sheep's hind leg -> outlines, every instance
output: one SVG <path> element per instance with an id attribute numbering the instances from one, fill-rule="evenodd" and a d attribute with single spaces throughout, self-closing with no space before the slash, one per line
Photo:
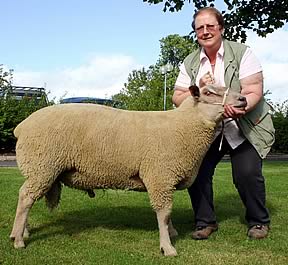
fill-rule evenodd
<path id="1" fill-rule="evenodd" d="M 35 201 L 35 200 L 30 197 L 29 196 L 27 192 L 26 185 L 26 181 L 22 186 L 19 191 L 18 205 L 17 206 L 16 214 L 12 231 L 10 235 L 10 239 L 14 240 L 14 248 L 18 249 L 19 248 L 23 248 L 26 246 L 25 245 L 23 237 L 29 236 L 28 235 L 27 224 L 27 222 L 29 211 L 32 207 Z"/>
<path id="2" fill-rule="evenodd" d="M 160 249 L 164 254 L 166 256 L 177 256 L 177 252 L 175 248 L 172 245 L 170 240 L 169 231 L 169 227 L 171 228 L 172 223 L 170 219 L 170 212 L 172 212 L 168 209 L 162 209 L 160 210 L 156 210 L 156 213 L 158 222 L 160 237 Z M 178 232 L 174 229 L 176 232 L 177 233 Z"/>
<path id="3" fill-rule="evenodd" d="M 29 237 L 29 231 L 27 225 L 25 225 L 24 230 L 23 237 L 24 239 L 28 239 Z"/>
<path id="4" fill-rule="evenodd" d="M 87 189 L 86 191 L 87 193 L 90 198 L 94 198 L 95 197 L 95 193 L 94 193 L 93 189 Z"/>
<path id="5" fill-rule="evenodd" d="M 23 236 L 24 239 L 28 239 L 30 235 L 29 229 L 28 228 L 28 224 L 26 223 L 24 227 L 24 231 Z M 13 234 L 16 234 L 12 231 L 10 235 L 10 239 L 14 241 L 15 237 L 16 236 Z"/>
<path id="6" fill-rule="evenodd" d="M 171 217 L 169 220 L 168 226 L 168 230 L 170 238 L 174 238 L 178 236 L 178 232 L 177 231 L 174 227 L 172 223 Z"/>

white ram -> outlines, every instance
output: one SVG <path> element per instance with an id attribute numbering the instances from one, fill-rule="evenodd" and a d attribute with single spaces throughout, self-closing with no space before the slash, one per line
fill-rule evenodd
<path id="1" fill-rule="evenodd" d="M 225 88 L 208 86 L 200 90 L 193 85 L 190 89 L 192 96 L 187 98 L 179 108 L 173 110 L 153 112 L 119 110 L 104 106 L 91 104 L 63 104 L 46 107 L 34 113 L 18 125 L 14 132 L 17 139 L 16 153 L 18 165 L 26 180 L 20 189 L 17 210 L 13 228 L 10 236 L 14 243 L 15 248 L 25 247 L 23 236 L 28 234 L 27 227 L 28 214 L 35 201 L 39 199 L 45 195 L 49 206 L 53 208 L 58 204 L 60 197 L 62 184 L 75 188 L 85 190 L 92 194 L 94 189 L 118 189 L 148 191 L 151 204 L 157 215 L 160 237 L 160 248 L 165 255 L 173 256 L 177 255 L 176 249 L 171 245 L 170 236 L 177 236 L 177 232 L 173 227 L 170 218 L 173 193 L 176 189 L 186 188 L 192 184 L 205 154 L 213 140 L 216 124 L 222 119 L 224 100 L 226 104 L 242 107 L 247 103 L 244 97 Z"/>

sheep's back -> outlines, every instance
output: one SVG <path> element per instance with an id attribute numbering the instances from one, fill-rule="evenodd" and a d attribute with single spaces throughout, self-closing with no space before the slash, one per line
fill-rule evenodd
<path id="1" fill-rule="evenodd" d="M 163 118 L 163 112 L 152 112 L 141 112 L 125 111 L 92 104 L 64 104 L 44 108 L 32 114 L 15 129 L 15 134 L 18 138 L 17 145 L 17 160 L 20 167 L 28 174 L 27 168 L 31 167 L 31 160 L 38 161 L 37 163 L 58 165 L 57 171 L 61 171 L 73 168 L 77 170 L 90 174 L 96 174 L 104 176 L 121 175 L 125 177 L 130 176 L 137 175 L 139 170 L 140 164 L 145 158 L 150 148 L 154 148 L 153 143 L 159 137 L 161 125 L 167 126 L 167 118 Z M 157 123 L 152 121 L 157 119 Z"/>

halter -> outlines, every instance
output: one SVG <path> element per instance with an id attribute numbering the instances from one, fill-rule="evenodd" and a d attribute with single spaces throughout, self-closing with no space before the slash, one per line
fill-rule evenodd
<path id="1" fill-rule="evenodd" d="M 216 105 L 220 105 L 224 107 L 225 104 L 229 93 L 229 88 L 230 90 L 229 86 L 225 91 L 223 97 L 223 99 L 221 103 L 217 102 L 213 103 L 210 104 Z M 224 135 L 224 122 L 222 119 L 222 123 L 221 138 L 219 147 L 219 151 L 221 151 Z"/>
<path id="2" fill-rule="evenodd" d="M 221 121 L 222 125 L 221 136 L 221 138 L 219 146 L 219 151 L 221 151 L 223 141 L 224 135 L 224 122 L 222 119 L 222 123 Z M 229 93 L 229 86 L 224 93 L 222 104 L 223 108 L 224 107 L 227 97 Z"/>
<path id="3" fill-rule="evenodd" d="M 226 102 L 227 97 L 229 93 L 229 88 L 230 90 L 229 86 L 224 93 L 222 103 L 216 102 L 217 103 L 213 103 L 211 104 L 218 105 L 222 105 L 224 108 L 224 106 Z"/>
<path id="4" fill-rule="evenodd" d="M 224 93 L 222 103 L 214 103 L 212 104 L 218 105 L 222 105 L 224 108 L 224 106 L 226 102 L 227 97 L 229 93 L 229 88 L 230 90 L 229 86 Z M 222 119 L 222 127 L 221 134 L 221 138 L 219 146 L 219 151 L 221 151 L 223 141 L 224 135 L 224 122 Z"/>

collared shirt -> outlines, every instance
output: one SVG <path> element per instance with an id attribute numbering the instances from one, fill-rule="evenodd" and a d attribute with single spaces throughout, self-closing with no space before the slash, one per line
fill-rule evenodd
<path id="1" fill-rule="evenodd" d="M 203 48 L 201 49 L 200 56 L 200 66 L 196 79 L 196 83 L 199 87 L 199 82 L 201 78 L 202 77 L 208 72 L 210 72 L 214 77 L 216 87 L 217 86 L 225 86 L 224 75 L 224 52 L 223 41 L 216 55 L 216 59 L 214 69 L 214 74 L 211 73 L 213 73 L 211 65 L 209 59 L 206 54 Z"/>
<path id="2" fill-rule="evenodd" d="M 224 119 L 224 127 L 222 130 L 222 123 L 218 126 L 215 137 L 219 135 L 222 131 L 225 137 L 232 149 L 234 149 L 242 143 L 245 139 L 237 125 L 236 121 L 231 118 Z M 252 52 L 250 48 L 247 48 L 241 60 L 239 71 L 239 80 L 254 74 L 262 71 L 262 68 L 260 62 Z M 215 84 L 221 86 L 225 86 L 224 73 L 224 48 L 223 41 L 216 55 L 216 60 L 214 68 L 214 76 Z M 212 73 L 212 68 L 209 59 L 206 54 L 202 47 L 200 54 L 200 67 L 196 79 L 196 85 L 200 86 L 199 85 L 199 79 L 203 76 L 208 72 Z M 179 86 L 180 87 L 188 89 L 191 83 L 191 79 L 186 70 L 183 62 L 180 66 L 180 71 L 177 79 L 175 85 L 175 87 Z"/>

